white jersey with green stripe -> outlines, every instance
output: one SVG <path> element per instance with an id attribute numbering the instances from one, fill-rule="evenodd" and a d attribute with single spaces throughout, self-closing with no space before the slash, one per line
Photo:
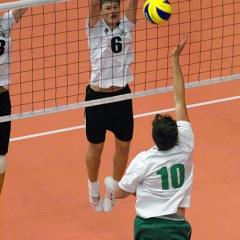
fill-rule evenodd
<path id="1" fill-rule="evenodd" d="M 88 23 L 86 23 L 86 30 L 88 38 L 88 43 L 90 50 L 90 58 L 92 69 L 90 84 L 104 88 L 108 88 L 112 86 L 124 87 L 129 82 L 133 81 L 133 75 L 130 66 L 134 60 L 134 55 L 132 43 L 132 30 L 135 25 L 124 16 L 120 20 L 118 26 L 112 32 L 104 20 L 100 19 L 94 27 L 89 28 Z"/>
<path id="2" fill-rule="evenodd" d="M 159 151 L 157 147 L 155 146 L 148 150 L 140 153 L 134 158 L 127 169 L 125 176 L 122 179 L 119 184 L 120 188 L 131 193 L 136 193 L 136 211 L 137 215 L 143 218 L 158 217 L 165 215 L 172 214 L 177 212 L 178 207 L 190 207 L 190 202 L 193 178 L 193 173 L 192 154 L 194 146 L 194 137 L 190 123 L 186 121 L 177 121 L 178 129 L 178 144 L 174 147 L 165 151 Z"/>
<path id="3" fill-rule="evenodd" d="M 5 13 L 4 15 L 0 17 L 0 86 L 2 86 L 6 88 L 8 88 L 10 84 L 10 69 L 12 58 L 12 44 L 10 36 L 11 30 L 14 25 L 16 22 L 13 16 L 12 11 Z"/>

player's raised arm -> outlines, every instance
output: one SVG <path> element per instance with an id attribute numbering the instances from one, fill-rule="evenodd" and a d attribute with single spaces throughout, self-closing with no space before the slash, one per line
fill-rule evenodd
<path id="1" fill-rule="evenodd" d="M 99 19 L 101 14 L 100 5 L 100 0 L 90 0 L 90 5 L 88 19 L 88 23 L 89 27 L 94 27 Z"/>
<path id="2" fill-rule="evenodd" d="M 125 14 L 128 19 L 129 20 L 133 23 L 135 24 L 137 20 L 137 14 L 138 4 L 138 0 L 129 0 L 127 4 Z"/>
<path id="3" fill-rule="evenodd" d="M 181 53 L 184 48 L 185 44 L 186 44 L 188 35 L 186 34 L 185 34 L 182 39 L 180 43 L 173 49 L 172 54 L 172 65 L 173 69 L 174 87 L 174 97 L 176 112 L 176 119 L 177 121 L 182 120 L 189 121 L 188 114 L 185 101 L 185 88 L 184 81 L 181 69 L 180 64 L 179 58 Z"/>
<path id="4" fill-rule="evenodd" d="M 19 9 L 16 9 L 12 10 L 13 17 L 14 17 L 16 22 L 18 23 L 19 21 L 27 10 L 29 8 L 23 8 Z"/>

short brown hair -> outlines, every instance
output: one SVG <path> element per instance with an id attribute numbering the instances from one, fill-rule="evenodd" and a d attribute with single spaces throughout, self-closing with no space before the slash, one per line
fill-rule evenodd
<path id="1" fill-rule="evenodd" d="M 176 121 L 168 114 L 164 115 L 157 114 L 154 119 L 152 123 L 152 137 L 159 150 L 165 151 L 177 145 L 178 134 L 178 130 Z"/>

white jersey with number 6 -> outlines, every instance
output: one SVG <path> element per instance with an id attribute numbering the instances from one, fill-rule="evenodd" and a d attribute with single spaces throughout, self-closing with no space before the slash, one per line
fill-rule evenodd
<path id="1" fill-rule="evenodd" d="M 124 87 L 129 82 L 133 81 L 133 75 L 130 66 L 134 60 L 134 56 L 132 44 L 132 30 L 135 25 L 127 19 L 125 15 L 120 19 L 118 27 L 113 30 L 113 33 L 103 19 L 100 19 L 94 27 L 90 28 L 86 22 L 86 30 L 88 38 L 88 43 L 90 50 L 90 58 L 92 69 L 90 84 L 104 88 L 108 88 L 112 86 Z"/>
<path id="2" fill-rule="evenodd" d="M 158 217 L 165 215 L 172 214 L 177 212 L 178 207 L 190 207 L 191 189 L 192 189 L 193 173 L 192 154 L 194 146 L 194 137 L 190 123 L 186 121 L 177 121 L 178 129 L 178 145 L 166 151 L 159 151 L 157 147 L 154 147 L 137 155 L 132 161 L 127 169 L 126 174 L 119 183 L 120 188 L 131 193 L 136 193 L 136 211 L 137 215 L 143 218 Z"/>
<path id="3" fill-rule="evenodd" d="M 1 17 L 0 18 L 0 86 L 2 86 L 6 88 L 8 88 L 10 84 L 10 69 L 11 61 L 12 49 L 12 45 L 10 37 L 11 30 L 13 26 L 16 22 L 13 16 L 12 11 L 6 13 Z"/>

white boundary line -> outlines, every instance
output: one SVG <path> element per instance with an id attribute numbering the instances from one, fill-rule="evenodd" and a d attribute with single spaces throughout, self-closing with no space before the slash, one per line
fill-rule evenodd
<path id="1" fill-rule="evenodd" d="M 85 127 L 84 125 L 80 125 L 80 126 L 71 127 L 62 129 L 45 132 L 18 137 L 9 139 L 11 142 L 16 141 L 32 138 L 43 136 L 60 133 L 63 132 L 75 130 L 79 129 L 83 129 Z M 226 98 L 215 100 L 204 102 L 199 103 L 195 104 L 187 105 L 187 108 L 191 108 L 198 107 L 206 105 L 214 104 L 222 102 L 230 101 L 238 99 L 240 99 L 240 95 L 238 96 L 237 96 Z M 170 112 L 175 110 L 175 108 L 170 108 L 168 109 L 160 110 L 152 112 L 150 112 L 142 114 L 134 115 L 134 118 L 139 118 L 157 114 L 157 113 Z"/>

